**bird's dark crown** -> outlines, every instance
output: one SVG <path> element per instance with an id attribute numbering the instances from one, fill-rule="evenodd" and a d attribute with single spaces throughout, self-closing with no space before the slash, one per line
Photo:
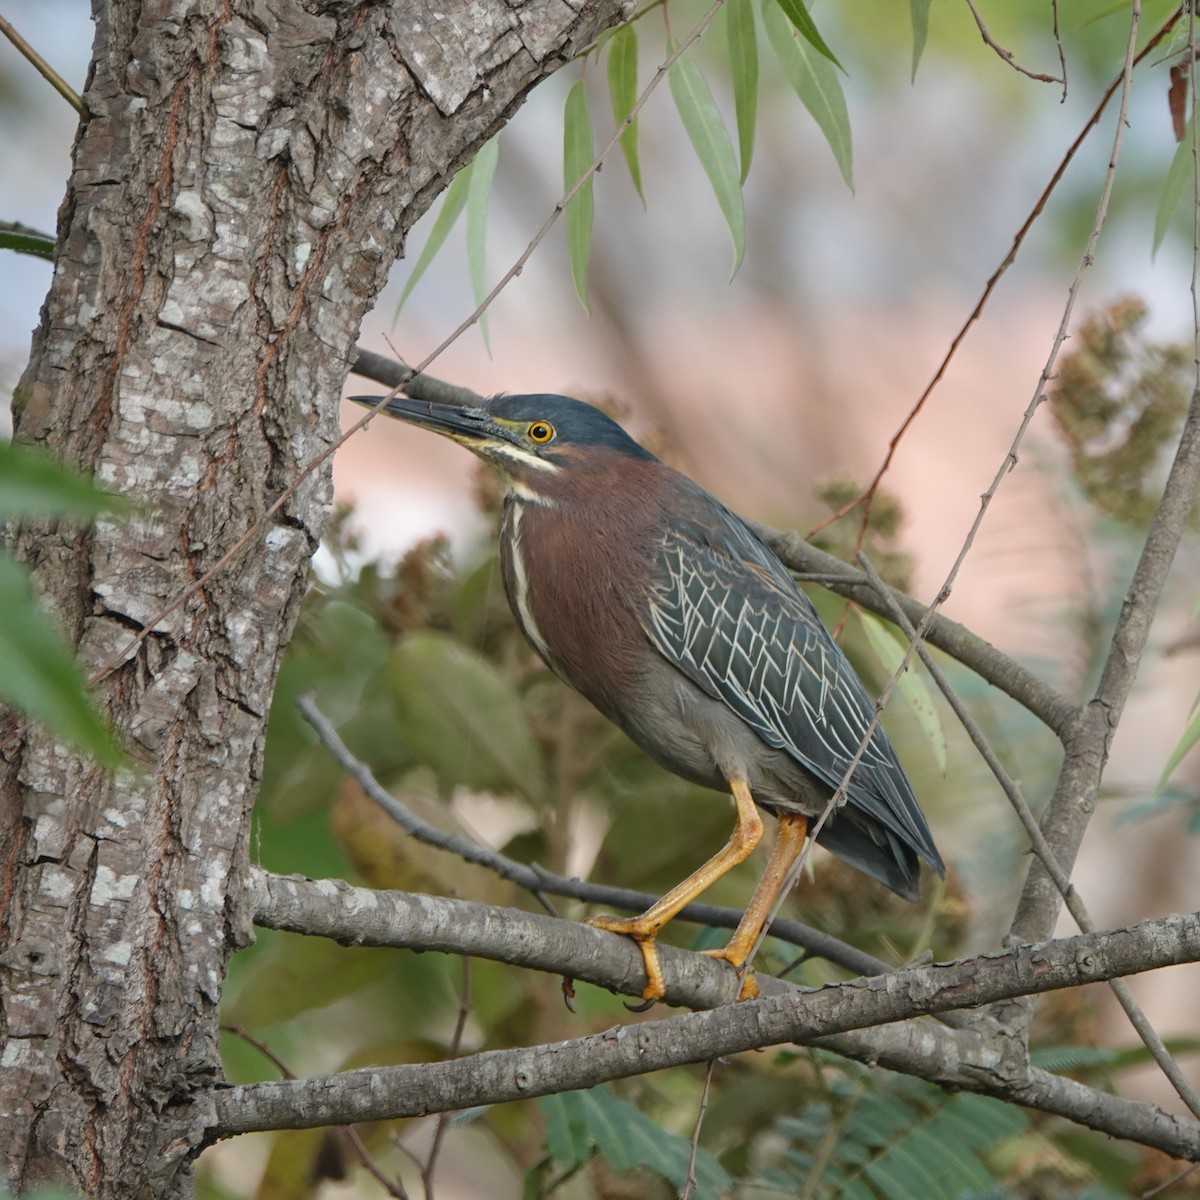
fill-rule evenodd
<path id="1" fill-rule="evenodd" d="M 554 431 L 553 440 L 546 445 L 544 453 L 550 458 L 556 448 L 605 449 L 641 459 L 655 458 L 618 424 L 594 406 L 565 396 L 553 394 L 529 394 L 517 395 L 499 394 L 484 402 L 483 409 L 492 417 L 505 422 L 547 422 Z"/>

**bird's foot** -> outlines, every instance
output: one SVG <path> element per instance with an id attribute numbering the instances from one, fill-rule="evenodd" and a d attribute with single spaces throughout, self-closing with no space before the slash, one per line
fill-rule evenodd
<path id="1" fill-rule="evenodd" d="M 655 940 L 658 930 L 657 926 L 650 927 L 635 918 L 622 918 L 606 915 L 599 915 L 585 920 L 584 925 L 629 937 L 635 941 L 641 951 L 647 978 L 647 983 L 641 994 L 643 1000 L 650 1004 L 663 998 L 666 988 Z M 639 1007 L 633 1011 L 644 1011 Z"/>
<path id="2" fill-rule="evenodd" d="M 706 956 L 726 962 L 739 974 L 741 981 L 737 1002 L 741 1002 L 754 999 L 759 996 L 759 988 L 754 973 L 746 966 L 745 961 L 729 954 L 729 947 L 719 949 L 709 950 L 703 952 Z"/>

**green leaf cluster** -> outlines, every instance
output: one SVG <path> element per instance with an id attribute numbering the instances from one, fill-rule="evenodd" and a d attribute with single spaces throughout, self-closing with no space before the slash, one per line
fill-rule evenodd
<path id="1" fill-rule="evenodd" d="M 446 190 L 438 216 L 405 284 L 396 306 L 396 318 L 431 264 L 465 209 L 467 215 L 466 245 L 468 266 L 474 301 L 477 307 L 482 305 L 488 293 L 486 241 L 488 202 L 499 155 L 499 141 L 494 137 L 482 146 L 473 160 L 456 175 Z M 487 312 L 480 314 L 479 325 L 486 346 L 489 338 Z"/>
<path id="2" fill-rule="evenodd" d="M 669 69 L 667 83 L 681 122 L 728 226 L 733 248 L 732 274 L 736 274 L 745 254 L 746 224 L 742 193 L 752 163 L 758 111 L 760 21 L 785 77 L 826 138 L 847 186 L 852 186 L 852 143 L 848 110 L 838 74 L 841 67 L 802 0 L 739 0 L 723 9 L 727 66 L 735 113 L 737 149 L 730 138 L 715 94 L 700 64 L 698 46 L 691 46 Z M 597 150 L 584 73 L 567 92 L 563 117 L 563 187 L 568 195 L 579 185 L 564 207 L 565 233 L 572 279 L 582 306 L 588 309 L 587 282 L 595 205 L 590 174 Z M 498 144 L 493 138 L 452 182 L 425 244 L 405 284 L 396 310 L 398 314 L 463 212 L 467 210 L 467 258 L 476 305 L 488 294 L 485 251 L 487 200 L 496 167 Z M 645 204 L 636 109 L 639 98 L 639 24 L 645 12 L 603 37 L 591 53 L 606 57 L 606 78 L 614 130 L 634 188 Z M 676 44 L 668 35 L 665 50 L 674 54 Z M 914 1 L 914 29 L 920 6 Z M 486 341 L 486 323 L 480 323 Z"/>

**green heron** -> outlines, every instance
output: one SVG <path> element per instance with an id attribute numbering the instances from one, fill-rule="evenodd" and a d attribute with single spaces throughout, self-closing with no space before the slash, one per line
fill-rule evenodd
<path id="1" fill-rule="evenodd" d="M 646 1000 L 660 999 L 666 990 L 654 940 L 662 927 L 712 883 L 751 854 L 764 834 L 758 807 L 778 818 L 778 841 L 730 944 L 712 954 L 741 970 L 810 828 L 840 784 L 870 725 L 874 706 L 845 656 L 787 570 L 739 518 L 694 482 L 661 462 L 595 407 L 558 395 L 498 395 L 472 408 L 394 397 L 382 411 L 460 442 L 499 471 L 506 486 L 500 544 L 505 589 L 517 622 L 531 646 L 556 675 L 577 690 L 669 771 L 701 785 L 733 794 L 737 823 L 725 847 L 637 918 L 593 917 L 588 924 L 633 938 L 641 948 L 647 973 Z M 817 843 L 910 901 L 918 900 L 919 858 L 943 875 L 944 867 L 917 801 L 885 731 L 877 723 L 846 787 L 845 800 L 817 834 Z M 752 974 L 745 974 L 741 999 L 757 994 Z"/>

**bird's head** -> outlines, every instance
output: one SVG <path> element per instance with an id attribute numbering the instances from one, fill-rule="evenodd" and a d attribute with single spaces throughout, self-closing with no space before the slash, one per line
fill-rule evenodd
<path id="1" fill-rule="evenodd" d="M 550 502 L 586 473 L 593 481 L 597 473 L 619 470 L 622 464 L 631 460 L 653 460 L 653 456 L 629 436 L 618 424 L 590 404 L 554 394 L 510 395 L 499 395 L 470 407 L 394 397 L 380 410 L 391 416 L 450 437 L 486 460 L 500 472 L 510 490 L 533 501 Z M 373 408 L 378 402 L 378 397 L 353 397 L 356 402 Z"/>

